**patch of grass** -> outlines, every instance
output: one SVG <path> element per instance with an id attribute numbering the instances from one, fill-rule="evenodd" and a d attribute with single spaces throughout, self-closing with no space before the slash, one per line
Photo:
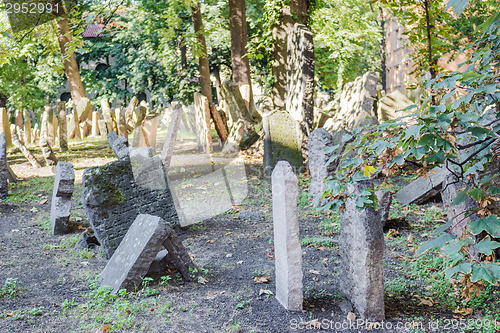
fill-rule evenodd
<path id="1" fill-rule="evenodd" d="M 21 290 L 20 285 L 20 283 L 17 278 L 7 278 L 4 283 L 4 284 L 0 289 L 0 298 L 7 297 L 15 297 L 20 290 Z"/>
<path id="2" fill-rule="evenodd" d="M 322 237 L 310 236 L 305 236 L 301 241 L 301 245 L 306 246 L 312 245 L 317 246 L 322 246 L 334 248 L 335 246 L 332 239 Z"/>
<path id="3" fill-rule="evenodd" d="M 39 194 L 44 195 L 48 195 L 52 193 L 54 180 L 52 177 L 35 177 L 16 183 L 10 184 L 11 193 L 5 200 L 6 203 L 24 204 L 30 204 L 41 201 Z"/>
<path id="4" fill-rule="evenodd" d="M 42 210 L 35 218 L 35 222 L 34 220 L 33 225 L 37 226 L 42 230 L 48 232 L 51 230 L 51 226 L 49 213 L 47 212 L 43 212 Z"/>
<path id="5" fill-rule="evenodd" d="M 321 234 L 331 236 L 340 232 L 339 224 L 340 218 L 340 212 L 336 211 L 330 213 L 331 216 L 324 218 L 320 221 L 319 226 L 320 230 L 322 231 Z"/>

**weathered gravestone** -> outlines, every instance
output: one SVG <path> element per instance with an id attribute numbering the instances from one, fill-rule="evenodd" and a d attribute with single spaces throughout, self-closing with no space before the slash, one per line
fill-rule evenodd
<path id="1" fill-rule="evenodd" d="M 67 119 L 66 106 L 66 102 L 62 101 L 59 101 L 57 107 L 58 111 L 59 127 L 59 140 L 60 152 L 64 152 L 68 150 Z"/>
<path id="2" fill-rule="evenodd" d="M 4 133 L 7 146 L 11 146 L 12 145 L 11 138 L 10 125 L 9 120 L 9 116 L 6 108 L 2 107 L 0 107 L 0 133 Z"/>
<path id="3" fill-rule="evenodd" d="M 340 231 L 339 244 L 341 259 L 340 284 L 341 291 L 350 301 L 358 312 L 361 318 L 373 321 L 380 321 L 385 319 L 384 300 L 384 268 L 383 264 L 384 248 L 384 237 L 379 213 L 371 207 L 367 207 L 361 210 L 356 207 L 357 198 L 363 190 L 373 189 L 373 181 L 363 181 L 350 185 L 349 192 L 355 197 L 350 197 L 346 200 L 345 208 L 340 221 Z"/>
<path id="4" fill-rule="evenodd" d="M 276 288 L 276 297 L 280 303 L 288 310 L 295 311 L 301 311 L 303 302 L 302 283 L 302 251 L 299 236 L 298 213 L 297 209 L 298 197 L 298 180 L 289 163 L 283 161 L 279 161 L 274 168 L 272 175 L 272 195 L 273 215 L 275 258 Z"/>
<path id="5" fill-rule="evenodd" d="M 112 287 L 114 293 L 121 289 L 126 289 L 131 292 L 140 285 L 145 275 L 152 269 L 157 269 L 152 265 L 155 258 L 165 246 L 169 252 L 166 256 L 167 261 L 172 262 L 181 274 L 184 280 L 190 281 L 192 272 L 195 267 L 186 250 L 173 231 L 172 226 L 159 217 L 140 213 L 134 221 L 123 239 L 106 266 L 101 275 L 101 285 Z"/>
<path id="6" fill-rule="evenodd" d="M 424 177 L 423 175 L 394 194 L 394 198 L 403 206 L 411 204 L 421 204 L 440 193 L 444 179 L 450 173 L 445 167 L 435 167 Z"/>
<path id="7" fill-rule="evenodd" d="M 128 140 L 123 136 L 118 136 L 118 134 L 114 131 L 107 133 L 108 142 L 116 157 L 120 160 L 122 160 L 128 158 L 130 153 L 130 149 L 128 144 Z"/>
<path id="8" fill-rule="evenodd" d="M 103 119 L 99 119 L 98 122 L 99 131 L 99 135 L 102 136 L 106 135 L 108 133 L 107 130 L 107 124 L 105 120 Z"/>
<path id="9" fill-rule="evenodd" d="M 380 191 L 375 191 L 375 194 L 377 198 L 378 202 L 378 211 L 380 215 L 381 219 L 381 223 L 384 227 L 386 223 L 389 218 L 390 209 L 392 202 L 392 193 L 388 190 L 378 190 Z"/>
<path id="10" fill-rule="evenodd" d="M 300 130 L 297 122 L 286 112 L 278 110 L 264 116 L 263 122 L 264 134 L 264 170 L 267 175 L 271 174 L 274 167 L 278 161 L 283 160 L 289 162 L 296 172 L 301 172 L 303 168 L 303 162 L 301 150 L 301 139 Z"/>
<path id="11" fill-rule="evenodd" d="M 182 118 L 183 109 L 181 104 L 175 103 L 172 108 L 173 110 L 170 122 L 168 128 L 167 136 L 164 143 L 162 151 L 162 156 L 161 156 L 165 169 L 168 171 L 173 153 L 174 148 L 178 132 Z"/>
<path id="12" fill-rule="evenodd" d="M 7 147 L 6 136 L 3 131 L 0 135 L 0 199 L 5 199 L 8 195 L 8 179 L 9 173 L 7 163 L 7 154 L 6 149 Z"/>
<path id="13" fill-rule="evenodd" d="M 97 111 L 93 111 L 92 114 L 92 123 L 91 136 L 97 136 L 100 134 L 99 123 L 98 125 L 99 118 L 99 114 Z"/>
<path id="14" fill-rule="evenodd" d="M 325 179 L 334 174 L 334 166 L 326 164 L 334 152 L 325 152 L 325 148 L 332 146 L 332 137 L 329 132 L 322 128 L 318 128 L 313 131 L 309 137 L 308 143 L 309 171 L 310 169 L 311 179 L 309 193 L 312 198 L 316 198 L 317 196 L 321 196 L 324 191 Z M 317 203 L 321 204 L 322 200 L 318 200 Z"/>
<path id="15" fill-rule="evenodd" d="M 45 109 L 42 117 L 42 121 L 40 137 L 39 143 L 40 149 L 41 147 L 42 154 L 48 166 L 57 165 L 57 159 L 49 143 L 48 134 L 48 121 L 49 115 L 51 111 L 50 107 L 45 107 Z"/>
<path id="16" fill-rule="evenodd" d="M 75 177 L 73 165 L 71 163 L 63 162 L 58 162 L 56 168 L 56 172 L 52 197 L 50 218 L 52 235 L 59 235 L 68 233 L 70 230 L 69 223 L 71 208 L 71 198 L 74 191 L 74 185 Z"/>
<path id="17" fill-rule="evenodd" d="M 314 114 L 314 73 L 315 59 L 314 52 L 313 35 L 305 25 L 296 23 L 292 31 L 288 36 L 287 59 L 286 70 L 287 74 L 286 89 L 286 109 L 295 120 L 300 124 L 302 139 L 301 141 L 303 152 L 307 152 L 307 138 L 312 130 Z"/>
<path id="18" fill-rule="evenodd" d="M 199 93 L 195 93 L 194 96 L 196 120 L 196 131 L 198 139 L 199 146 L 208 154 L 213 154 L 212 138 L 211 133 L 210 112 L 209 105 L 207 97 Z"/>
<path id="19" fill-rule="evenodd" d="M 414 104 L 408 97 L 399 90 L 396 90 L 383 97 L 378 101 L 377 106 L 377 113 L 378 121 L 381 123 L 389 120 L 393 120 L 410 114 L 416 110 L 403 110 L 407 107 Z"/>
<path id="20" fill-rule="evenodd" d="M 97 238 L 108 256 L 112 255 L 120 243 L 132 223 L 139 214 L 149 214 L 161 217 L 170 224 L 179 225 L 178 218 L 163 166 L 159 157 L 151 158 L 148 162 L 148 156 L 142 156 L 142 162 L 134 158 L 132 163 L 130 157 L 126 157 L 120 160 L 109 163 L 103 166 L 86 169 L 83 176 L 82 203 Z"/>
<path id="21" fill-rule="evenodd" d="M 31 125 L 31 119 L 30 114 L 26 109 L 24 112 L 24 122 L 23 126 L 24 136 L 24 142 L 26 145 L 30 144 L 32 140 Z"/>

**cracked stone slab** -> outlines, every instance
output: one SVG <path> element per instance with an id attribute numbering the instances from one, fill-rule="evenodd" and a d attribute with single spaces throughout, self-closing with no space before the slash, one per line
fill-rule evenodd
<path id="1" fill-rule="evenodd" d="M 450 172 L 444 167 L 434 167 L 427 175 L 427 177 L 420 177 L 394 194 L 394 198 L 403 206 L 411 204 L 421 204 L 436 195 L 440 193 L 444 179 Z"/>

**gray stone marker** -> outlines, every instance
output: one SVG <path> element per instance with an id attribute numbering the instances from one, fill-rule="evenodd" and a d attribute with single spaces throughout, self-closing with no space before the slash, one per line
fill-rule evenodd
<path id="1" fill-rule="evenodd" d="M 101 275 L 101 285 L 112 287 L 114 292 L 123 289 L 131 291 L 141 286 L 142 280 L 147 273 L 158 252 L 163 248 L 163 243 L 172 230 L 163 219 L 156 216 L 140 214 L 131 225 L 120 244 L 107 264 Z"/>
<path id="2" fill-rule="evenodd" d="M 293 168 L 295 172 L 301 172 L 303 169 L 303 162 L 301 150 L 301 139 L 300 130 L 297 122 L 286 112 L 278 111 L 273 112 L 264 116 L 263 122 L 264 132 L 264 170 L 267 175 L 271 175 L 273 169 L 278 161 L 283 160 L 288 161 Z"/>
<path id="3" fill-rule="evenodd" d="M 373 321 L 380 321 L 385 319 L 384 298 L 384 268 L 383 264 L 384 250 L 384 237 L 379 212 L 370 207 L 360 210 L 356 206 L 356 200 L 362 189 L 373 189 L 373 181 L 362 181 L 349 186 L 349 193 L 354 196 L 346 200 L 345 208 L 340 221 L 340 232 L 339 243 L 341 259 L 340 286 L 342 292 L 350 301 L 358 312 L 361 318 Z"/>
<path id="4" fill-rule="evenodd" d="M 478 214 L 471 214 L 466 216 L 465 212 L 472 211 L 477 207 L 477 203 L 473 199 L 468 196 L 464 201 L 457 205 L 451 205 L 460 190 L 464 189 L 467 185 L 464 180 L 457 180 L 455 176 L 450 173 L 444 178 L 441 194 L 444 207 L 445 207 L 448 220 L 454 218 L 453 225 L 450 232 L 460 240 L 465 234 L 469 233 L 468 227 L 471 222 L 479 218 Z M 478 252 L 474 244 L 467 247 L 469 257 L 479 260 L 481 255 Z"/>
<path id="5" fill-rule="evenodd" d="M 105 120 L 104 119 L 100 119 L 98 120 L 99 134 L 101 136 L 103 136 L 107 134 L 107 124 Z"/>
<path id="6" fill-rule="evenodd" d="M 42 118 L 41 132 L 40 136 L 39 145 L 46 163 L 49 166 L 57 164 L 57 159 L 49 143 L 48 134 L 48 118 L 51 111 L 50 107 L 45 107 L 45 109 Z"/>
<path id="7" fill-rule="evenodd" d="M 335 169 L 332 164 L 327 165 L 328 161 L 333 154 L 333 152 L 329 153 L 324 152 L 326 148 L 332 146 L 332 137 L 329 132 L 322 128 L 318 128 L 313 131 L 309 137 L 308 144 L 308 152 L 309 162 L 308 164 L 311 176 L 311 181 L 309 191 L 310 197 L 315 198 L 324 192 L 325 179 L 333 175 Z M 322 201 L 319 202 L 321 205 Z"/>
<path id="8" fill-rule="evenodd" d="M 0 134 L 0 199 L 5 199 L 8 195 L 8 179 L 9 173 L 7 163 L 7 154 L 6 150 L 7 146 L 6 137 L 5 131 Z"/>
<path id="9" fill-rule="evenodd" d="M 302 278 L 302 252 L 299 237 L 298 212 L 297 208 L 298 198 L 298 180 L 289 163 L 283 161 L 279 161 L 274 168 L 272 175 L 272 194 L 275 260 L 276 284 L 276 297 L 280 303 L 288 310 L 295 311 L 301 311 L 303 307 Z"/>
<path id="10" fill-rule="evenodd" d="M 159 157 L 157 155 L 153 160 L 134 170 L 130 158 L 126 158 L 109 163 L 103 166 L 86 169 L 83 175 L 82 188 L 82 204 L 97 238 L 108 256 L 112 255 L 120 243 L 131 224 L 139 214 L 149 214 L 161 217 L 169 224 L 178 225 L 178 218 L 170 190 L 168 186 L 167 178 Z M 161 188 L 149 185 L 163 183 L 165 187 Z M 136 181 L 135 175 L 139 176 Z"/>
<path id="11" fill-rule="evenodd" d="M 2 107 L 0 107 L 0 133 L 5 133 L 5 139 L 8 147 L 12 144 L 11 140 L 11 136 L 9 119 L 9 115 L 6 108 Z"/>
<path id="12" fill-rule="evenodd" d="M 411 204 L 421 204 L 436 195 L 440 193 L 444 179 L 450 173 L 445 167 L 435 167 L 428 173 L 426 179 L 423 175 L 394 194 L 394 198 L 403 206 Z"/>
<path id="13" fill-rule="evenodd" d="M 71 210 L 71 198 L 74 191 L 74 187 L 75 177 L 73 165 L 71 163 L 63 162 L 59 162 L 56 167 L 56 174 L 54 182 L 54 187 L 52 196 L 51 211 L 50 215 L 51 229 L 53 235 L 59 235 L 69 233 L 69 221 Z"/>
<path id="14" fill-rule="evenodd" d="M 198 138 L 199 147 L 202 147 L 204 151 L 208 154 L 212 154 L 213 152 L 212 138 L 211 133 L 210 112 L 208 100 L 205 96 L 199 93 L 195 93 L 194 96 L 196 120 L 196 131 Z"/>
<path id="15" fill-rule="evenodd" d="M 292 31 L 288 36 L 287 59 L 286 70 L 287 74 L 286 91 L 286 109 L 295 120 L 300 124 L 302 137 L 302 145 L 303 153 L 307 151 L 307 138 L 312 130 L 314 114 L 314 72 L 315 60 L 313 38 L 312 32 L 304 25 L 296 23 Z"/>
<path id="16" fill-rule="evenodd" d="M 126 159 L 128 158 L 130 153 L 130 149 L 128 144 L 128 140 L 123 136 L 118 136 L 118 134 L 114 131 L 107 133 L 108 142 L 116 157 L 120 160 Z"/>
<path id="17" fill-rule="evenodd" d="M 162 151 L 162 156 L 161 156 L 165 169 L 168 171 L 173 153 L 174 148 L 178 132 L 182 118 L 183 109 L 181 104 L 175 103 L 173 110 L 170 122 L 168 128 L 167 136 L 164 143 Z"/>
<path id="18" fill-rule="evenodd" d="M 386 223 L 389 218 L 390 209 L 392 202 L 392 193 L 388 190 L 378 190 L 380 191 L 375 191 L 375 194 L 377 198 L 379 207 L 378 210 L 379 213 L 381 218 L 381 223 L 384 227 Z"/>
<path id="19" fill-rule="evenodd" d="M 63 101 L 59 102 L 57 107 L 58 109 L 59 129 L 59 140 L 60 152 L 64 152 L 68 150 L 68 137 L 67 122 L 66 103 Z"/>

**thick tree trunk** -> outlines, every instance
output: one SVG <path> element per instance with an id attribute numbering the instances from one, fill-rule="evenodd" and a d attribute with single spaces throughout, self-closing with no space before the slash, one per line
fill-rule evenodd
<path id="1" fill-rule="evenodd" d="M 75 53 L 70 51 L 72 40 L 72 32 L 69 27 L 69 21 L 63 6 L 60 2 L 59 13 L 54 14 L 57 16 L 56 22 L 58 33 L 58 40 L 61 51 L 64 67 L 74 105 L 78 105 L 82 97 L 87 97 L 81 79 Z"/>
<path id="2" fill-rule="evenodd" d="M 202 19 L 201 8 L 199 0 L 197 4 L 192 10 L 192 15 L 194 27 L 201 53 L 203 53 L 199 55 L 199 69 L 200 75 L 201 93 L 207 97 L 209 104 L 212 103 L 212 97 L 210 76 L 210 72 L 206 42 L 204 34 L 204 28 Z"/>
<path id="3" fill-rule="evenodd" d="M 196 5 L 192 10 L 192 15 L 195 32 L 197 36 L 197 40 L 200 45 L 202 54 L 199 57 L 199 65 L 201 89 L 202 94 L 207 97 L 211 110 L 213 103 L 211 87 L 210 72 L 206 42 L 204 34 L 204 28 L 202 19 L 200 2 L 198 1 Z M 217 117 L 218 114 L 211 112 L 211 116 L 220 139 L 224 142 L 227 140 L 227 131 L 222 130 L 227 128 L 227 124 L 223 123 L 221 116 Z"/>
<path id="4" fill-rule="evenodd" d="M 279 25 L 272 26 L 272 34 L 274 41 L 272 53 L 273 61 L 271 71 L 274 77 L 275 81 L 272 86 L 272 96 L 274 108 L 285 110 L 286 90 L 286 74 L 287 52 L 287 39 L 288 35 L 293 29 L 295 23 L 307 24 L 308 12 L 308 0 L 291 0 L 288 6 L 283 6 L 281 10 L 279 21 Z M 271 0 L 276 2 L 279 0 Z"/>
<path id="5" fill-rule="evenodd" d="M 249 109 L 255 107 L 253 101 L 253 94 L 251 82 L 249 59 L 246 53 L 246 47 L 248 38 L 246 16 L 246 7 L 245 0 L 229 0 L 229 19 L 231 38 L 231 59 L 233 80 L 241 87 L 248 84 L 248 92 L 247 96 L 243 96 Z"/>
<path id="6" fill-rule="evenodd" d="M 6 108 L 7 98 L 7 97 L 3 95 L 0 92 L 0 108 Z"/>
<path id="7" fill-rule="evenodd" d="M 426 31 L 427 37 L 428 57 L 429 69 L 431 76 L 432 79 L 435 79 L 436 75 L 435 62 L 433 59 L 432 47 L 431 32 L 432 23 L 430 21 L 430 0 L 424 0 L 424 6 L 426 18 Z"/>
<path id="8" fill-rule="evenodd" d="M 385 91 L 386 87 L 386 49 L 385 24 L 386 22 L 384 14 L 382 7 L 379 7 L 380 15 L 381 38 L 380 42 L 381 60 L 381 75 L 382 87 Z"/>

